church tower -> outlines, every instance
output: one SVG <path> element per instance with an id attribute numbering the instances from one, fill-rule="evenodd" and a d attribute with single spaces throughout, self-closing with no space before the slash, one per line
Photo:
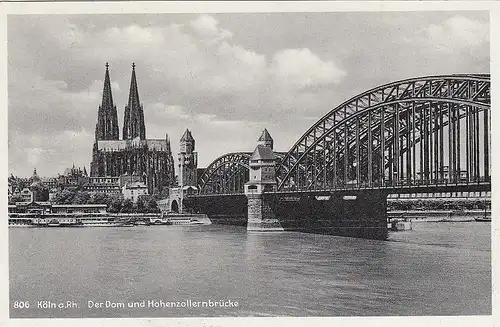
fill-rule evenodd
<path id="1" fill-rule="evenodd" d="M 138 137 L 142 140 L 146 140 L 146 132 L 145 127 L 143 107 L 139 100 L 139 96 L 135 70 L 135 62 L 132 65 L 132 72 L 128 104 L 125 108 L 123 131 L 123 140 L 132 139 Z"/>
<path id="2" fill-rule="evenodd" d="M 92 161 L 90 165 L 91 171 L 91 176 L 96 176 L 104 174 L 100 159 L 98 148 L 98 141 L 113 140 L 119 140 L 119 131 L 117 113 L 117 109 L 113 102 L 109 71 L 109 64 L 106 62 L 106 67 L 103 91 L 102 96 L 102 101 L 99 107 L 97 121 L 95 131 L 95 140 L 93 146 L 92 157 Z"/>
<path id="3" fill-rule="evenodd" d="M 188 186 L 197 186 L 197 152 L 194 152 L 195 148 L 195 141 L 189 129 L 187 128 L 180 141 L 179 166 L 179 184 L 181 187 Z"/>
<path id="4" fill-rule="evenodd" d="M 110 79 L 109 72 L 109 65 L 110 64 L 106 63 L 106 69 L 105 73 L 104 86 L 102 96 L 102 102 L 98 110 L 98 117 L 95 132 L 95 141 L 102 140 L 119 140 L 119 131 L 116 106 L 113 103 Z"/>

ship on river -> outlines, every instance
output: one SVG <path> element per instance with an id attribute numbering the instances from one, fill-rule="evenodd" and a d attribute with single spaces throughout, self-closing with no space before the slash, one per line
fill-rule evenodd
<path id="1" fill-rule="evenodd" d="M 139 217 L 144 218 L 159 217 L 160 213 L 148 214 L 117 214 L 107 213 L 107 204 L 61 204 L 57 205 L 49 202 L 29 201 L 31 202 L 18 202 L 14 205 L 9 205 L 9 209 L 8 218 L 10 227 L 117 227 L 129 224 L 131 220 L 135 220 Z"/>
<path id="2" fill-rule="evenodd" d="M 139 225 L 145 225 L 149 226 L 158 225 L 187 225 L 210 224 L 211 222 L 206 215 L 194 214 L 154 213 L 108 213 L 106 204 L 93 204 L 75 205 L 71 204 L 61 205 L 52 204 L 49 202 L 32 202 L 19 202 L 14 205 L 9 205 L 9 210 L 8 217 L 9 227 L 127 227 Z"/>
<path id="3" fill-rule="evenodd" d="M 105 216 L 101 216 L 63 215 L 12 215 L 14 216 L 9 215 L 9 227 L 119 227 L 127 224 L 127 220 L 121 220 L 114 217 Z"/>

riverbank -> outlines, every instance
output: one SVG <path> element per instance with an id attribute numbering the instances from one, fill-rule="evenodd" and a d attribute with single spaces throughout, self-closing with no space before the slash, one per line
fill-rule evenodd
<path id="1" fill-rule="evenodd" d="M 482 210 L 439 210 L 396 210 L 388 212 L 388 219 L 395 219 L 395 218 L 408 220 L 410 219 L 414 222 L 445 222 L 451 221 L 462 222 L 475 221 L 476 218 L 491 218 L 491 211 L 489 210 L 486 211 Z"/>

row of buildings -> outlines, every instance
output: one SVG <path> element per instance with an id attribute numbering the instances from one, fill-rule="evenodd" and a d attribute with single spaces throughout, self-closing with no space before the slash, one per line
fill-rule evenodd
<path id="1" fill-rule="evenodd" d="M 198 173 L 197 164 L 197 154 L 195 150 L 195 141 L 190 131 L 186 130 L 180 141 L 180 151 L 178 155 L 178 177 L 176 178 L 172 151 L 168 134 L 162 139 L 146 139 L 146 129 L 143 104 L 140 102 L 135 67 L 133 63 L 128 102 L 125 106 L 121 140 L 118 122 L 117 109 L 113 100 L 108 63 L 106 63 L 102 100 L 98 109 L 89 175 L 85 167 L 81 169 L 74 166 L 65 170 L 64 173 L 52 178 L 40 178 L 35 169 L 33 175 L 28 178 L 9 177 L 9 199 L 14 196 L 21 197 L 27 201 L 44 200 L 50 200 L 57 192 L 67 188 L 77 188 L 91 193 L 122 194 L 126 198 L 136 201 L 140 195 L 168 194 L 170 188 L 189 186 L 196 186 Z"/>
<path id="2" fill-rule="evenodd" d="M 28 178 L 18 178 L 11 175 L 8 180 L 8 189 L 9 203 L 11 198 L 22 199 L 24 202 L 53 200 L 56 194 L 65 189 L 69 189 L 85 191 L 91 194 L 95 193 L 116 194 L 123 194 L 125 199 L 132 199 L 135 203 L 139 196 L 149 194 L 147 185 L 143 176 L 132 175 L 132 176 L 125 175 L 118 177 L 89 177 L 79 168 L 66 169 L 65 174 L 52 178 L 47 178 L 39 177 L 35 168 L 32 176 Z"/>

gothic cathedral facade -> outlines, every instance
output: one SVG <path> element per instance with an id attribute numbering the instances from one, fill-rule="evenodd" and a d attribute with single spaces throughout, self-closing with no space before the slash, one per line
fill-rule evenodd
<path id="1" fill-rule="evenodd" d="M 174 163 L 168 133 L 164 139 L 146 139 L 146 132 L 143 106 L 140 102 L 135 70 L 135 64 L 133 64 L 128 103 L 125 107 L 124 122 L 122 132 L 122 139 L 119 138 L 119 131 L 117 109 L 113 102 L 109 71 L 109 66 L 106 62 L 106 68 L 102 100 L 98 110 L 97 124 L 95 130 L 95 140 L 93 146 L 90 176 L 96 176 L 117 177 L 125 175 L 141 176 L 148 187 L 149 194 L 156 194 L 161 192 L 165 189 L 176 184 L 175 177 Z"/>

